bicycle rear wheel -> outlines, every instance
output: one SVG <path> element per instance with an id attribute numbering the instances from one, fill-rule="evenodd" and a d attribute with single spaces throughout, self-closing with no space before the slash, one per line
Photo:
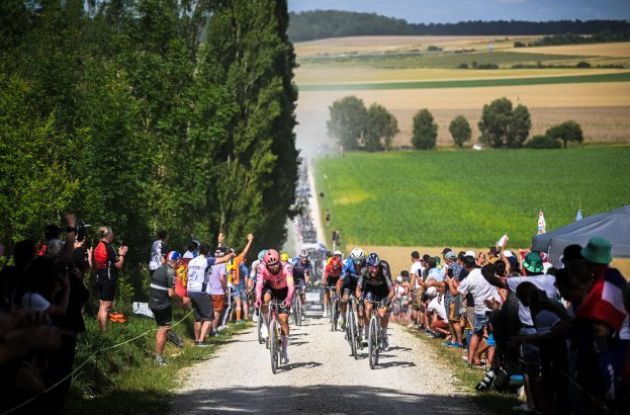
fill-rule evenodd
<path id="1" fill-rule="evenodd" d="M 378 362 L 378 331 L 376 317 L 372 316 L 369 322 L 368 341 L 368 346 L 369 364 L 371 369 L 374 369 Z"/>
<path id="2" fill-rule="evenodd" d="M 279 361 L 279 354 L 277 332 L 277 323 L 274 319 L 270 325 L 269 332 L 269 336 L 270 352 L 272 373 L 275 374 L 277 370 Z"/>

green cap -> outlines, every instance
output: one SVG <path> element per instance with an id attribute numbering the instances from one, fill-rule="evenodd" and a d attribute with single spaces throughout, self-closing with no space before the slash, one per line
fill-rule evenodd
<path id="1" fill-rule="evenodd" d="M 611 250 L 612 248 L 610 241 L 600 237 L 592 237 L 588 242 L 586 246 L 581 251 L 582 256 L 587 260 L 592 263 L 605 265 L 609 264 L 612 260 Z"/>
<path id="2" fill-rule="evenodd" d="M 525 258 L 523 262 L 523 267 L 532 273 L 538 274 L 543 272 L 543 262 L 541 257 L 538 252 L 533 251 L 528 253 Z"/>

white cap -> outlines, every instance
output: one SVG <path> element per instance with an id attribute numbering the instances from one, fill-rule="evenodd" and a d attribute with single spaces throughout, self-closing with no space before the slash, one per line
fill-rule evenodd
<path id="1" fill-rule="evenodd" d="M 476 258 L 476 254 L 475 251 L 471 250 L 469 250 L 465 252 L 465 256 L 473 256 L 471 257 Z"/>
<path id="2" fill-rule="evenodd" d="M 508 250 L 504 250 L 503 253 L 504 257 L 508 258 L 510 257 L 514 257 L 514 255 L 512 251 Z"/>

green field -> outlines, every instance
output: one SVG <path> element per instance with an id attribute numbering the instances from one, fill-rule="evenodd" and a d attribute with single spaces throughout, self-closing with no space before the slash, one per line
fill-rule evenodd
<path id="1" fill-rule="evenodd" d="M 557 76 L 522 78 L 506 78 L 484 79 L 469 80 L 463 79 L 459 80 L 437 81 L 414 81 L 371 83 L 327 84 L 300 85 L 299 90 L 304 91 L 375 90 L 409 89 L 450 88 L 471 88 L 480 87 L 515 86 L 558 84 L 589 83 L 608 82 L 626 82 L 630 81 L 630 72 L 614 72 L 616 73 L 584 75 Z"/>
<path id="2" fill-rule="evenodd" d="M 491 246 L 504 232 L 509 234 L 511 247 L 527 247 L 536 232 L 539 208 L 545 211 L 548 231 L 574 221 L 577 210 L 581 207 L 585 216 L 630 204 L 630 147 L 605 148 L 597 147 L 561 150 L 524 150 L 447 151 L 372 153 L 353 153 L 320 159 L 316 165 L 317 191 L 326 194 L 320 199 L 321 209 L 331 210 L 331 227 L 341 230 L 345 243 L 400 246 Z"/>

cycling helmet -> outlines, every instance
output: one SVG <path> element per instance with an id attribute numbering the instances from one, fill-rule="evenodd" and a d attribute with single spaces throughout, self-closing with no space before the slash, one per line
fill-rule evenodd
<path id="1" fill-rule="evenodd" d="M 268 250 L 262 250 L 258 253 L 258 257 L 257 255 L 259 261 L 263 261 L 265 255 L 267 251 Z"/>
<path id="2" fill-rule="evenodd" d="M 285 252 L 282 252 L 280 256 L 281 263 L 282 262 L 288 262 L 289 258 L 289 254 Z"/>
<path id="3" fill-rule="evenodd" d="M 301 249 L 299 253 L 299 257 L 302 259 L 308 259 L 309 255 L 307 251 L 305 249 Z"/>
<path id="4" fill-rule="evenodd" d="M 368 257 L 367 258 L 367 265 L 370 266 L 379 266 L 381 262 L 380 257 L 375 253 L 370 253 Z"/>
<path id="5" fill-rule="evenodd" d="M 279 264 L 280 260 L 280 258 L 279 254 L 276 250 L 272 249 L 268 249 L 264 255 L 263 260 L 264 264 L 268 267 L 273 266 Z"/>
<path id="6" fill-rule="evenodd" d="M 357 247 L 355 247 L 352 251 L 350 255 L 350 257 L 355 264 L 362 264 L 365 260 L 366 256 L 364 251 L 361 249 Z"/>
<path id="7" fill-rule="evenodd" d="M 334 250 L 334 256 L 338 256 L 341 259 L 343 259 L 343 254 L 340 250 L 336 250 L 335 252 Z"/>

